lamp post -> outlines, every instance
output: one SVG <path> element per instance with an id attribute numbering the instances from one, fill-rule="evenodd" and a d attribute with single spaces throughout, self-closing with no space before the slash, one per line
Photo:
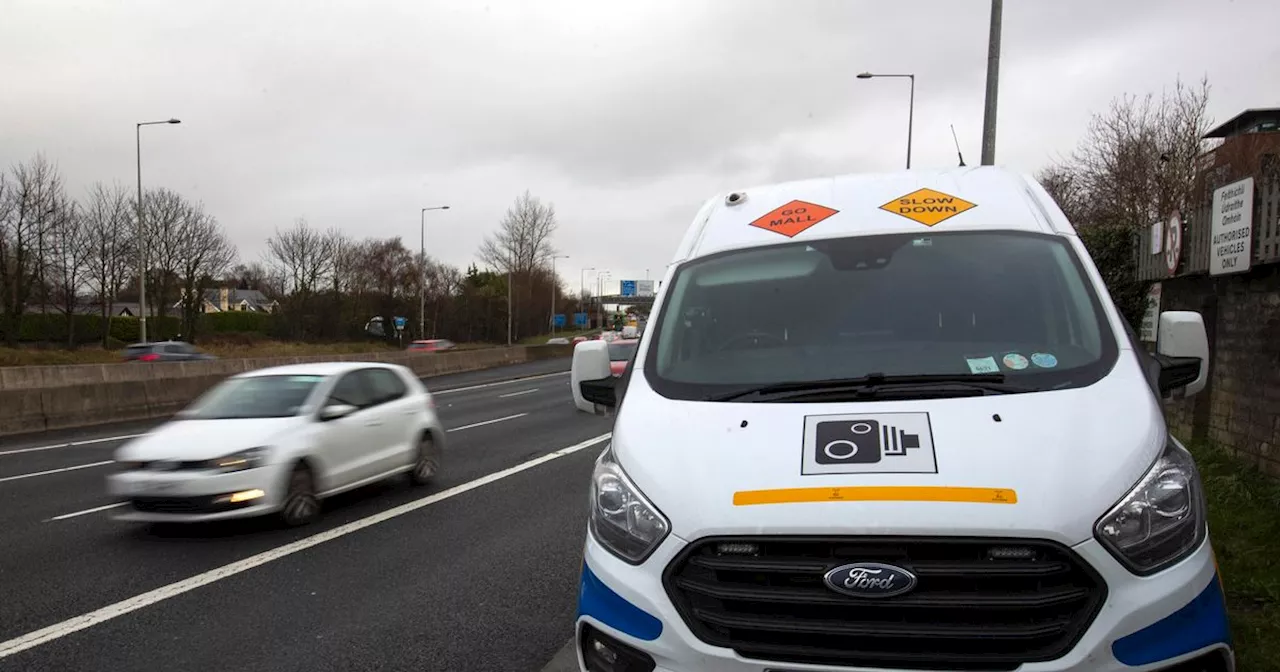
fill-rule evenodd
<path id="1" fill-rule="evenodd" d="M 981 165 L 993 165 L 995 157 L 998 86 L 1003 0 L 992 0 L 989 34 L 987 75 L 984 103 L 984 110 Z"/>
<path id="2" fill-rule="evenodd" d="M 570 255 L 556 255 L 552 254 L 550 258 L 552 272 L 551 277 L 552 291 L 551 314 L 551 335 L 554 336 L 556 327 L 555 322 L 556 308 L 556 304 L 558 296 L 558 280 L 555 270 L 555 263 L 557 259 L 567 259 Z"/>
<path id="3" fill-rule="evenodd" d="M 139 331 L 140 341 L 144 343 L 148 342 L 147 325 L 146 290 L 145 286 L 147 269 L 146 238 L 144 220 L 143 195 L 141 181 L 140 130 L 142 126 L 162 124 L 179 124 L 181 120 L 174 118 L 161 121 L 140 122 L 136 124 L 135 131 L 137 166 L 137 196 L 136 207 L 139 265 Z"/>
<path id="4" fill-rule="evenodd" d="M 425 293 L 426 271 L 425 242 L 425 212 L 432 210 L 449 210 L 448 205 L 421 208 L 420 215 L 420 261 L 421 265 L 420 290 L 420 304 L 419 309 L 420 317 L 419 334 L 422 339 L 426 339 L 425 324 Z"/>
<path id="5" fill-rule="evenodd" d="M 611 273 L 607 270 L 602 270 L 597 273 L 597 292 L 599 327 L 604 330 L 603 292 L 603 279 Z"/>
<path id="6" fill-rule="evenodd" d="M 914 74 L 875 74 L 868 72 L 864 72 L 855 76 L 859 79 L 886 78 L 907 78 L 910 82 L 910 91 L 907 144 L 907 151 L 906 168 L 910 170 L 911 164 L 911 157 L 912 135 L 914 103 Z"/>

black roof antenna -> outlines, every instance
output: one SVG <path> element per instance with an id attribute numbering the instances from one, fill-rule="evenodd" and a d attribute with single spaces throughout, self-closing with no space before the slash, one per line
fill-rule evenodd
<path id="1" fill-rule="evenodd" d="M 951 124 L 951 129 L 957 152 L 959 159 L 959 167 L 965 167 L 966 165 L 963 158 L 954 129 L 954 124 Z"/>

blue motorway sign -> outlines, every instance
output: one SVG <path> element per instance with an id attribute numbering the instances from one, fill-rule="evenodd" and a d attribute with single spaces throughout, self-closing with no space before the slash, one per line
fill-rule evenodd
<path id="1" fill-rule="evenodd" d="M 563 328 L 566 324 L 566 314 L 554 314 L 554 326 L 558 328 Z"/>
<path id="2" fill-rule="evenodd" d="M 621 290 L 620 295 L 626 297 L 637 296 L 637 282 L 634 280 L 622 280 L 620 284 Z"/>
<path id="3" fill-rule="evenodd" d="M 403 330 L 407 324 L 407 317 L 396 316 L 398 317 L 394 317 L 394 325 L 397 330 Z"/>
<path id="4" fill-rule="evenodd" d="M 589 318 L 588 313 L 584 312 L 578 312 L 574 314 L 574 322 L 575 326 L 580 326 L 584 327 L 589 325 Z"/>

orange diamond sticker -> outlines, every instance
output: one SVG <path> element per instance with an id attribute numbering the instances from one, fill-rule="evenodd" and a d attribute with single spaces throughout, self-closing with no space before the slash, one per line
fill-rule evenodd
<path id="1" fill-rule="evenodd" d="M 827 207 L 798 200 L 794 200 L 750 222 L 751 226 L 774 232 L 789 237 L 793 237 L 839 212 Z"/>
<path id="2" fill-rule="evenodd" d="M 977 206 L 960 198 L 927 188 L 923 188 L 881 205 L 880 209 L 902 216 L 930 227 Z"/>

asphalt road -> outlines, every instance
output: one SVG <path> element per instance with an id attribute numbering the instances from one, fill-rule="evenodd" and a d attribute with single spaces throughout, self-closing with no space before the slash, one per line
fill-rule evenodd
<path id="1" fill-rule="evenodd" d="M 433 486 L 416 490 L 399 478 L 330 499 L 319 523 L 290 531 L 265 520 L 174 527 L 121 524 L 109 520 L 103 482 L 113 451 L 131 431 L 110 427 L 0 442 L 0 670 L 540 670 L 568 640 L 574 618 L 589 472 L 610 428 L 610 420 L 578 413 L 571 404 L 566 359 L 428 379 L 449 435 L 444 472 Z"/>

